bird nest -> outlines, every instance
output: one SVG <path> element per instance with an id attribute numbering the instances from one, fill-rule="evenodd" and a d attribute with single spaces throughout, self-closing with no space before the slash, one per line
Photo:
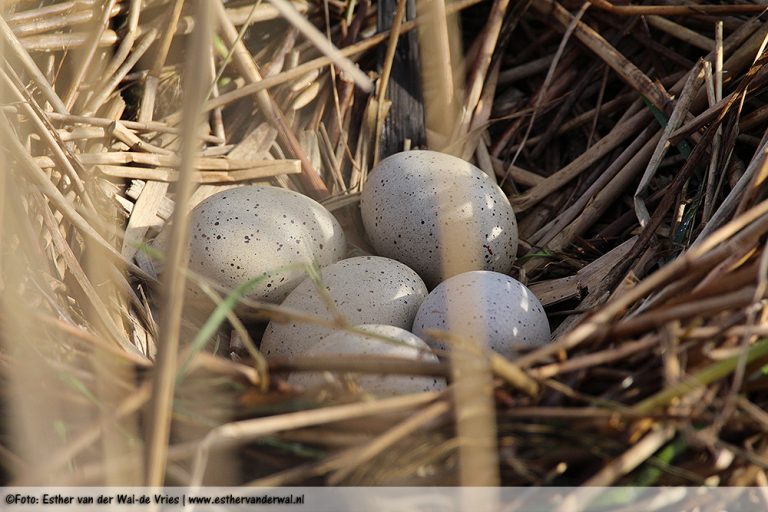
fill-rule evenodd
<path id="1" fill-rule="evenodd" d="M 540 0 L 358 1 L 17 0 L 9 3 L 0 23 L 3 40 L 0 235 L 3 420 L 2 461 L 6 483 L 20 485 L 533 485 L 765 485 L 768 462 L 768 380 L 766 151 L 768 147 L 766 23 L 762 5 L 702 1 L 694 5 Z M 541 299 L 553 328 L 553 342 L 511 358 L 482 352 L 456 375 L 456 364 L 317 358 L 265 361 L 257 347 L 264 321 L 317 321 L 277 305 L 237 300 L 212 286 L 207 290 L 219 306 L 210 318 L 184 315 L 184 281 L 200 278 L 184 271 L 184 222 L 192 206 L 221 190 L 246 184 L 267 184 L 298 191 L 321 202 L 343 225 L 354 254 L 370 254 L 359 214 L 359 195 L 370 169 L 386 154 L 417 147 L 439 150 L 470 160 L 501 186 L 515 208 L 521 241 L 513 274 Z M 372 400 L 346 375 L 315 390 L 288 385 L 286 372 L 310 370 L 354 374 L 370 372 L 451 377 L 447 390 Z"/>

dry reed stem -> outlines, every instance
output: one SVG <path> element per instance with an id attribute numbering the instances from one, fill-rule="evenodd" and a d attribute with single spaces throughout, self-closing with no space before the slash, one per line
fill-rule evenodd
<path id="1" fill-rule="evenodd" d="M 604 333 L 608 322 L 635 302 L 681 275 L 694 271 L 702 272 L 712 267 L 730 252 L 732 247 L 739 244 L 742 239 L 752 239 L 768 230 L 768 201 L 764 201 L 730 222 L 712 234 L 699 245 L 691 248 L 673 261 L 652 274 L 622 295 L 617 297 L 583 323 L 559 340 L 518 359 L 516 364 L 525 369 L 535 362 L 543 360 L 560 350 L 566 350 Z"/>
<path id="2" fill-rule="evenodd" d="M 62 256 L 69 270 L 72 274 L 90 303 L 97 320 L 102 326 L 101 334 L 117 343 L 127 352 L 137 354 L 138 351 L 115 321 L 109 314 L 110 309 L 105 304 L 75 255 L 60 232 L 53 214 L 46 204 L 43 209 L 43 218 L 51 235 L 53 244 Z"/>
<path id="3" fill-rule="evenodd" d="M 644 196 L 649 185 L 671 144 L 669 140 L 671 133 L 678 128 L 683 121 L 704 79 L 704 62 L 700 60 L 689 74 L 682 91 L 674 107 L 666 126 L 650 160 L 642 176 L 639 184 L 633 196 L 635 211 L 641 226 L 645 227 L 650 221 L 650 215 L 645 204 Z"/>
<path id="4" fill-rule="evenodd" d="M 344 466 L 330 474 L 326 482 L 331 485 L 338 485 L 342 482 L 359 467 L 368 462 L 409 435 L 450 411 L 451 405 L 446 401 L 441 401 L 433 404 L 400 423 L 356 450 L 344 461 Z"/>
<path id="5" fill-rule="evenodd" d="M 301 179 L 309 194 L 317 199 L 323 199 L 329 195 L 328 190 L 300 145 L 293 131 L 288 124 L 284 115 L 266 90 L 262 89 L 255 93 L 257 102 L 263 116 L 277 131 L 282 141 L 296 158 L 301 161 L 302 169 Z M 250 54 L 238 36 L 236 29 L 227 16 L 223 5 L 220 0 L 215 0 L 214 5 L 214 11 L 226 44 L 232 48 L 234 63 L 248 83 L 255 84 L 262 82 L 262 77 L 255 65 Z"/>
<path id="6" fill-rule="evenodd" d="M 55 111 L 61 114 L 69 114 L 65 105 L 53 89 L 30 56 L 21 45 L 4 19 L 0 16 L 0 32 L 5 43 L 4 48 L 4 57 L 8 58 L 9 55 L 20 63 L 24 71 L 30 76 L 42 93 L 45 98 L 51 105 Z"/>
<path id="7" fill-rule="evenodd" d="M 421 53 L 433 57 L 427 60 L 422 60 L 422 87 L 424 99 L 425 128 L 428 148 L 457 154 L 458 149 L 452 147 L 456 136 L 460 136 L 460 125 L 456 124 L 461 114 L 463 91 L 458 72 L 464 66 L 456 47 L 458 40 L 458 21 L 455 16 L 449 15 L 445 0 L 424 0 L 417 3 L 417 11 L 422 22 L 419 27 L 419 44 Z"/>
<path id="8" fill-rule="evenodd" d="M 130 139 L 123 140 L 128 146 L 137 151 L 143 151 L 156 152 L 162 154 L 173 154 L 172 151 L 157 147 L 133 134 L 133 130 L 141 132 L 151 132 L 175 134 L 179 134 L 181 129 L 158 122 L 139 122 L 127 120 L 118 120 L 101 117 L 89 116 L 61 115 L 50 111 L 47 116 L 50 120 L 67 124 L 85 124 L 105 128 L 105 134 L 110 133 L 116 137 L 130 137 Z M 219 144 L 223 142 L 220 138 L 208 135 L 203 135 L 200 140 L 208 143 Z"/>
<path id="9" fill-rule="evenodd" d="M 756 340 L 753 330 L 757 322 L 764 323 L 766 315 L 760 302 L 768 292 L 768 246 L 763 243 L 763 251 L 759 261 L 757 277 L 757 284 L 754 288 L 749 307 L 746 312 L 746 329 L 740 340 L 739 351 L 739 356 L 734 373 L 733 380 L 722 410 L 716 421 L 710 429 L 717 434 L 730 419 L 736 409 L 740 390 L 744 383 L 746 369 L 749 353 L 748 349 L 750 344 Z M 759 310 L 761 313 L 758 318 Z"/>
<path id="10" fill-rule="evenodd" d="M 93 30 L 88 40 L 85 45 L 84 55 L 81 55 L 74 75 L 69 81 L 66 93 L 64 94 L 63 101 L 68 111 L 72 109 L 79 93 L 79 89 L 92 63 L 93 58 L 97 50 L 99 41 L 103 32 L 107 27 L 109 23 L 109 19 L 113 16 L 113 10 L 117 0 L 107 0 L 106 5 L 101 5 L 95 4 L 92 6 L 93 14 L 93 18 L 97 18 L 98 10 L 101 9 L 101 17 L 97 19 L 96 30 Z"/>
<path id="11" fill-rule="evenodd" d="M 676 431 L 673 426 L 667 426 L 659 425 L 642 439 L 618 458 L 613 460 L 604 468 L 585 482 L 583 488 L 596 487 L 603 487 L 611 485 L 620 477 L 628 473 L 641 464 L 666 443 L 672 439 Z M 580 494 L 578 490 L 576 495 Z"/>
<path id="12" fill-rule="evenodd" d="M 248 84 L 228 93 L 224 93 L 217 99 L 208 101 L 204 106 L 204 111 L 208 111 L 228 104 L 232 102 L 261 92 L 301 77 L 311 71 L 332 65 L 332 60 L 327 57 L 319 57 L 309 61 L 273 76 L 265 77 L 260 81 Z M 388 39 L 391 31 L 387 30 L 339 50 L 342 56 L 349 57 L 358 55 L 380 44 Z M 482 0 L 457 0 L 446 7 L 446 14 L 455 14 L 480 2 Z M 423 17 L 415 20 L 403 22 L 400 31 L 401 35 L 406 33 L 418 27 L 419 23 L 423 23 Z M 178 123 L 180 119 L 179 115 L 171 115 L 165 121 L 172 125 Z"/>
<path id="13" fill-rule="evenodd" d="M 24 10 L 15 12 L 7 16 L 8 20 L 17 23 L 32 20 L 36 18 L 57 17 L 74 11 L 79 7 L 86 9 L 96 3 L 96 0 L 69 0 L 42 7 Z"/>
<path id="14" fill-rule="evenodd" d="M 615 14 L 631 16 L 642 15 L 674 16 L 700 14 L 719 15 L 746 13 L 755 13 L 764 12 L 764 7 L 757 5 L 740 4 L 720 5 L 646 5 L 642 6 L 630 5 L 617 6 L 606 0 L 595 0 L 593 3 L 596 8 L 602 9 Z"/>
<path id="15" fill-rule="evenodd" d="M 768 137 L 761 144 L 757 150 L 753 159 L 750 163 L 746 170 L 717 209 L 694 242 L 693 246 L 699 245 L 708 236 L 720 226 L 737 208 L 750 181 L 766 163 L 766 153 L 768 150 Z"/>
<path id="16" fill-rule="evenodd" d="M 680 24 L 661 16 L 655 15 L 649 15 L 644 17 L 649 24 L 680 40 L 697 47 L 706 51 L 711 51 L 714 46 L 714 41 L 700 33 L 690 29 Z"/>
<path id="17" fill-rule="evenodd" d="M 554 73 L 561 59 L 570 38 L 590 4 L 585 1 L 575 16 L 571 19 L 566 28 L 557 50 L 549 67 L 547 74 L 541 87 L 536 97 L 532 113 L 521 143 L 512 158 L 511 164 L 514 165 L 527 140 L 532 128 L 537 114 L 545 97 L 545 93 L 550 86 Z M 542 143 L 546 139 L 542 139 Z"/>
<path id="18" fill-rule="evenodd" d="M 185 62 L 184 119 L 182 126 L 179 171 L 180 177 L 177 188 L 175 206 L 175 221 L 172 226 L 167 270 L 164 274 L 164 293 L 156 369 L 153 376 L 151 411 L 146 454 L 146 486 L 160 486 L 164 483 L 173 404 L 183 302 L 186 274 L 183 270 L 186 266 L 188 227 L 187 221 L 188 203 L 194 188 L 193 176 L 197 149 L 196 132 L 202 112 L 200 107 L 207 91 L 207 86 L 201 77 L 195 75 L 198 63 L 207 57 L 211 40 L 211 27 L 202 22 L 193 33 L 191 45 Z M 200 20 L 209 20 L 211 13 L 207 0 L 199 0 L 196 4 L 196 12 Z"/>
<path id="19" fill-rule="evenodd" d="M 587 369 L 621 360 L 640 351 L 646 350 L 658 344 L 659 340 L 652 336 L 640 340 L 627 342 L 620 347 L 602 351 L 587 355 L 571 359 L 562 363 L 555 363 L 535 368 L 529 372 L 533 377 L 539 379 L 549 379 L 560 374 Z"/>
<path id="20" fill-rule="evenodd" d="M 27 114 L 34 125 L 38 136 L 45 141 L 52 154 L 56 164 L 62 167 L 72 181 L 74 187 L 86 207 L 93 209 L 93 201 L 85 189 L 83 178 L 85 173 L 80 165 L 77 171 L 72 164 L 78 161 L 71 152 L 60 141 L 56 140 L 56 133 L 48 123 L 45 115 L 23 88 L 17 87 L 13 80 L 1 69 L 0 76 L 3 80 L 5 90 L 11 93 L 12 97 L 19 102 L 20 108 Z"/>
<path id="21" fill-rule="evenodd" d="M 632 237 L 576 272 L 576 274 L 552 280 L 542 281 L 529 285 L 529 289 L 533 292 L 544 306 L 554 304 L 580 296 L 584 291 L 591 293 L 599 288 L 599 283 L 603 281 L 612 268 L 622 260 L 636 241 L 637 237 Z M 529 267 L 523 266 L 524 271 Z"/>
<path id="22" fill-rule="evenodd" d="M 602 216 L 609 205 L 613 204 L 619 193 L 624 190 L 640 170 L 650 156 L 651 151 L 661 136 L 651 128 L 643 131 L 611 164 L 576 201 L 558 216 L 536 232 L 530 239 L 532 243 L 558 250 L 564 248 Z M 526 271 L 530 272 L 540 264 L 536 259 L 525 264 Z"/>
<path id="23" fill-rule="evenodd" d="M 232 183 L 258 180 L 277 176 L 299 174 L 301 170 L 299 161 L 273 161 L 268 165 L 247 169 L 228 171 L 201 171 L 192 179 L 196 183 L 205 184 Z M 98 165 L 94 168 L 105 176 L 116 178 L 141 179 L 168 183 L 177 182 L 180 175 L 175 169 L 159 167 L 152 169 L 133 167 L 106 165 Z"/>
<path id="24" fill-rule="evenodd" d="M 618 125 L 608 134 L 596 143 L 592 147 L 556 173 L 546 178 L 539 184 L 522 194 L 513 198 L 512 203 L 516 211 L 524 212 L 537 204 L 554 192 L 558 190 L 587 170 L 598 160 L 606 155 L 630 137 L 634 135 L 649 122 L 650 117 L 647 111 L 641 111 L 634 115 L 627 121 Z"/>
<path id="25" fill-rule="evenodd" d="M 208 457 L 211 450 L 248 442 L 273 433 L 316 425 L 320 425 L 355 418 L 406 410 L 430 403 L 439 397 L 440 393 L 431 392 L 353 404 L 327 407 L 319 409 L 286 414 L 225 424 L 213 429 L 195 449 L 191 486 L 199 486 L 202 480 Z"/>
<path id="26" fill-rule="evenodd" d="M 166 196 L 168 189 L 168 184 L 155 181 L 148 181 L 134 204 L 132 212 L 125 229 L 125 235 L 121 249 L 121 253 L 128 261 L 132 260 L 138 250 L 139 244 L 143 243 L 146 234 L 150 227 L 157 224 L 156 219 L 157 212 Z"/>
<path id="27" fill-rule="evenodd" d="M 127 57 L 131 50 L 137 38 L 137 29 L 141 11 L 141 0 L 131 0 L 128 8 L 127 29 L 118 47 L 104 71 L 104 76 L 110 76 L 116 72 Z"/>
<path id="28" fill-rule="evenodd" d="M 373 157 L 372 166 L 378 164 L 380 153 L 380 141 L 387 110 L 386 106 L 387 91 L 398 41 L 405 16 L 406 4 L 407 0 L 398 0 L 396 11 L 393 18 L 380 78 L 378 91 L 376 96 L 378 106 L 373 146 Z"/>
<path id="29" fill-rule="evenodd" d="M 184 0 L 174 0 L 171 8 L 167 15 L 167 22 L 160 33 L 159 44 L 156 48 L 152 65 L 144 82 L 144 88 L 139 108 L 138 121 L 145 122 L 151 121 L 154 117 L 155 106 L 161 72 L 168 55 L 182 9 L 184 5 Z"/>
<path id="30" fill-rule="evenodd" d="M 388 357 L 360 356 L 349 357 L 341 356 L 302 356 L 293 358 L 270 358 L 270 366 L 273 372 L 294 372 L 298 371 L 313 372 L 321 371 L 344 372 L 405 375 L 440 376 L 444 377 L 448 375 L 448 367 L 446 363 L 415 361 L 409 359 Z"/>
<path id="31" fill-rule="evenodd" d="M 662 310 L 646 312 L 641 315 L 617 322 L 610 330 L 612 335 L 621 337 L 634 335 L 649 330 L 654 327 L 660 327 L 674 320 L 686 320 L 693 317 L 710 314 L 726 310 L 742 308 L 752 303 L 755 292 L 755 287 L 748 287 L 729 293 L 722 293 L 714 297 L 697 300 L 692 300 L 678 306 L 665 306 Z"/>
<path id="32" fill-rule="evenodd" d="M 646 75 L 614 48 L 599 34 L 588 26 L 574 18 L 560 4 L 553 0 L 544 0 L 543 2 L 534 4 L 541 13 L 552 15 L 565 28 L 575 24 L 574 35 L 608 65 L 628 84 L 660 110 L 665 111 L 671 98 L 664 88 L 650 80 Z"/>
<path id="33" fill-rule="evenodd" d="M 722 134 L 722 129 L 718 129 L 713 140 L 712 154 L 708 168 L 707 179 L 702 216 L 702 222 L 705 224 L 710 219 L 712 212 L 715 189 L 716 173 L 719 157 Z M 705 80 L 708 102 L 710 106 L 722 99 L 722 84 L 721 82 L 720 98 L 718 98 L 712 72 L 712 66 L 707 60 L 705 63 Z M 722 36 L 720 34 L 718 46 L 718 60 L 720 63 L 720 80 L 722 80 Z"/>
<path id="34" fill-rule="evenodd" d="M 322 33 L 304 18 L 300 15 L 288 0 L 268 0 L 286 20 L 299 30 L 318 50 L 329 58 L 333 63 L 337 67 L 356 83 L 359 88 L 366 92 L 371 92 L 373 89 L 373 84 L 369 77 L 363 73 L 360 69 L 340 52 L 329 40 L 324 37 Z"/>
<path id="35" fill-rule="evenodd" d="M 58 189 L 53 185 L 44 171 L 37 166 L 17 139 L 15 134 L 10 131 L 10 124 L 6 118 L 0 125 L 0 131 L 3 135 L 3 140 L 8 143 L 20 158 L 20 162 L 30 178 L 39 188 L 42 193 L 50 200 L 54 207 L 86 237 L 96 242 L 116 263 L 124 264 L 138 276 L 151 282 L 153 278 L 134 265 L 126 262 L 122 259 L 122 255 L 109 244 L 70 203 Z"/>
<path id="36" fill-rule="evenodd" d="M 98 85 L 94 94 L 89 100 L 83 112 L 87 117 L 96 113 L 102 106 L 128 72 L 135 66 L 145 53 L 155 41 L 157 34 L 157 30 L 153 29 L 143 36 L 140 43 L 135 47 L 130 55 L 123 63 L 113 75 L 105 76 L 103 82 Z M 143 120 L 140 122 L 147 122 L 147 120 Z"/>

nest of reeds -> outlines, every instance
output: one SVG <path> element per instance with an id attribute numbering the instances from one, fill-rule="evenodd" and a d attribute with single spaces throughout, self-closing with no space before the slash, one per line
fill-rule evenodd
<path id="1" fill-rule="evenodd" d="M 0 456 L 8 484 L 445 485 L 765 485 L 768 465 L 768 376 L 768 324 L 766 320 L 768 203 L 766 193 L 768 20 L 757 3 L 560 1 L 347 1 L 19 0 L 8 3 L 0 25 L 3 40 L 0 234 L 3 421 Z M 270 365 L 257 352 L 258 332 L 229 308 L 215 325 L 194 326 L 181 316 L 184 280 L 183 221 L 192 206 L 219 190 L 244 184 L 269 184 L 296 190 L 320 201 L 340 219 L 357 251 L 369 251 L 359 220 L 359 193 L 373 164 L 388 154 L 419 146 L 461 155 L 497 180 L 516 208 L 521 240 L 514 276 L 528 284 L 545 306 L 554 330 L 552 343 L 511 360 L 487 356 L 446 391 L 370 401 L 353 384 L 298 391 L 285 383 L 285 372 L 303 370 L 450 375 L 450 364 L 378 364 L 303 359 Z M 253 318 L 285 320 L 295 313 L 259 303 L 246 305 Z"/>

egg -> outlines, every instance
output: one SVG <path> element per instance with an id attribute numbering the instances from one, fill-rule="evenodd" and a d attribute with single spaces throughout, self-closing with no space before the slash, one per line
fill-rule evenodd
<path id="1" fill-rule="evenodd" d="M 462 159 L 435 151 L 408 151 L 393 155 L 383 160 L 373 169 L 364 186 L 361 198 L 361 213 L 365 229 L 372 245 L 378 254 L 398 260 L 413 268 L 431 288 L 450 276 L 473 270 L 490 270 L 505 273 L 511 270 L 517 250 L 518 236 L 516 220 L 512 207 L 504 193 L 484 172 Z"/>
<path id="2" fill-rule="evenodd" d="M 343 331 L 338 331 L 326 337 L 306 352 L 305 356 L 380 356 L 402 358 L 424 361 L 437 362 L 438 359 L 425 342 L 413 334 L 400 328 L 388 325 L 365 324 L 357 327 L 368 332 L 399 341 L 400 343 L 385 341 L 379 338 Z M 423 376 L 371 374 L 367 373 L 355 376 L 355 380 L 362 389 L 373 396 L 382 397 L 444 389 L 446 385 L 445 378 Z M 322 385 L 325 380 L 321 372 L 295 372 L 289 376 L 288 382 L 293 385 L 298 385 L 308 389 Z"/>
<path id="3" fill-rule="evenodd" d="M 436 287 L 422 303 L 414 321 L 413 332 L 436 350 L 446 350 L 446 346 L 442 341 L 431 338 L 425 331 L 429 329 L 448 331 L 457 337 L 472 340 L 507 357 L 513 358 L 520 346 L 540 346 L 549 342 L 551 337 L 549 322 L 540 302 L 530 289 L 510 276 L 490 271 L 472 271 L 452 277 Z"/>
<path id="4" fill-rule="evenodd" d="M 301 194 L 277 187 L 263 186 L 247 186 L 223 191 L 209 197 L 192 210 L 190 221 L 189 268 L 230 290 L 255 278 L 263 277 L 248 294 L 250 298 L 276 303 L 281 301 L 306 277 L 305 266 L 314 262 L 322 266 L 332 264 L 343 257 L 346 249 L 345 236 L 337 220 L 322 205 Z"/>
<path id="5" fill-rule="evenodd" d="M 403 264 L 391 259 L 373 256 L 362 256 L 343 260 L 321 269 L 321 280 L 338 312 L 352 325 L 363 324 L 386 324 L 410 330 L 417 310 L 427 294 L 426 286 L 415 272 Z M 323 338 L 333 333 L 334 329 L 313 324 L 294 321 L 279 323 L 271 321 L 262 340 L 261 351 L 267 358 L 303 354 Z M 288 295 L 282 306 L 332 321 L 334 317 L 319 292 L 314 281 L 308 278 Z"/>

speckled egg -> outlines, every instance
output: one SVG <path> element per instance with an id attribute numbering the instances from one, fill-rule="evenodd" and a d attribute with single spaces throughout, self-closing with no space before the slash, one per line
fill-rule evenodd
<path id="1" fill-rule="evenodd" d="M 386 324 L 410 330 L 415 314 L 427 294 L 426 286 L 415 272 L 403 264 L 391 259 L 380 257 L 365 256 L 346 259 L 321 269 L 321 280 L 337 310 L 350 324 Z M 301 355 L 335 330 L 314 324 L 297 322 L 279 323 L 272 321 L 269 325 L 262 340 L 261 351 L 267 357 Z M 335 319 L 320 294 L 314 281 L 308 278 L 291 292 L 282 304 L 285 307 L 330 320 Z"/>
<path id="2" fill-rule="evenodd" d="M 231 290 L 252 279 L 262 276 L 262 280 L 252 290 L 248 297 L 271 302 L 279 302 L 307 276 L 303 265 L 315 262 L 320 266 L 332 264 L 343 257 L 346 249 L 345 236 L 339 223 L 322 205 L 301 194 L 277 187 L 263 186 L 248 186 L 228 190 L 212 195 L 192 210 L 190 221 L 190 269 Z"/>
<path id="3" fill-rule="evenodd" d="M 369 324 L 357 326 L 363 330 L 395 340 L 400 343 L 385 341 L 379 338 L 343 331 L 338 331 L 326 337 L 306 352 L 305 356 L 383 356 L 435 362 L 439 360 L 425 342 L 413 334 L 400 328 L 387 325 L 375 325 Z M 354 376 L 356 382 L 365 392 L 378 397 L 383 397 L 445 389 L 446 383 L 444 378 L 406 375 L 390 375 L 363 374 Z M 322 372 L 297 372 L 290 375 L 289 383 L 309 389 L 322 385 L 325 380 Z"/>
<path id="4" fill-rule="evenodd" d="M 446 344 L 432 338 L 424 332 L 428 329 L 445 330 L 456 336 L 477 341 L 507 357 L 514 357 L 521 346 L 540 346 L 549 342 L 551 335 L 548 319 L 540 302 L 530 290 L 518 281 L 506 275 L 488 271 L 472 271 L 455 276 L 443 282 L 433 290 L 421 305 L 414 321 L 413 332 L 436 350 L 446 350 Z"/>
<path id="5" fill-rule="evenodd" d="M 409 151 L 393 155 L 381 161 L 372 171 L 365 184 L 361 199 L 361 212 L 365 228 L 371 243 L 380 255 L 396 259 L 415 269 L 430 287 L 453 275 L 474 270 L 491 270 L 505 273 L 511 270 L 517 249 L 518 235 L 514 212 L 505 194 L 484 172 L 462 159 L 433 151 Z"/>

